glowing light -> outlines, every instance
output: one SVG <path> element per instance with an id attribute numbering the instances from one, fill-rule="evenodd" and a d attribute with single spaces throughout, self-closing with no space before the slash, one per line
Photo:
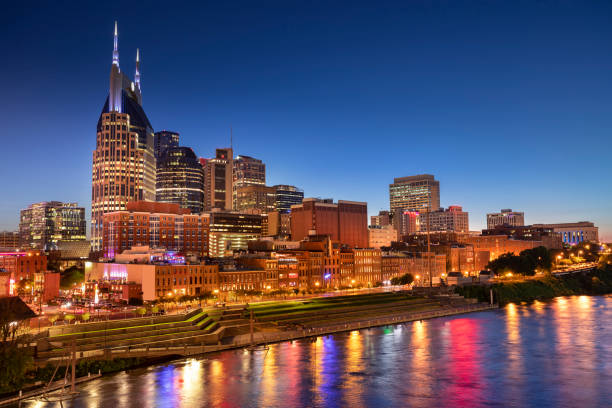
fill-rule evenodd
<path id="1" fill-rule="evenodd" d="M 96 304 L 96 306 L 99 302 L 99 296 L 98 285 L 96 282 L 95 286 L 94 290 L 95 290 L 94 300 L 94 304 Z"/>

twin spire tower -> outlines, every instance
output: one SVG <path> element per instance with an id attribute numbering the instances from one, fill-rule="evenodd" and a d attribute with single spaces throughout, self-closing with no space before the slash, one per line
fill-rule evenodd
<path id="1" fill-rule="evenodd" d="M 135 73 L 133 81 L 120 71 L 118 44 L 118 27 L 115 21 L 113 50 L 109 86 L 109 93 L 98 121 L 96 147 L 93 153 L 92 180 L 92 224 L 91 229 L 92 247 L 94 251 L 102 251 L 103 216 L 105 213 L 126 209 L 127 202 L 142 200 L 155 201 L 156 162 L 154 154 L 153 136 L 153 128 L 142 107 L 140 72 L 140 54 L 137 48 Z"/>

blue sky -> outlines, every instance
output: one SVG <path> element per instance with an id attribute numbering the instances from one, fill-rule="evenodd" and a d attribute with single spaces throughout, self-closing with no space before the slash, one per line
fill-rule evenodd
<path id="1" fill-rule="evenodd" d="M 470 214 L 470 229 L 483 228 L 486 214 L 506 207 L 524 211 L 528 223 L 590 220 L 598 223 L 602 237 L 612 239 L 611 131 L 612 127 L 612 2 L 533 1 L 265 2 L 163 2 L 98 4 L 35 2 L 8 5 L 0 19 L 0 40 L 5 58 L 0 69 L 4 79 L 0 115 L 2 135 L 0 230 L 17 228 L 19 210 L 33 202 L 49 200 L 76 201 L 89 208 L 91 155 L 95 142 L 95 125 L 107 93 L 114 19 L 119 23 L 120 68 L 133 75 L 135 51 L 140 48 L 144 108 L 156 130 L 169 129 L 181 132 L 181 142 L 205 158 L 229 143 L 229 128 L 233 126 L 235 151 L 265 160 L 269 184 L 294 184 L 303 188 L 308 196 L 367 201 L 371 215 L 388 207 L 388 185 L 396 177 L 431 172 L 441 183 L 441 205 L 462 205 Z"/>

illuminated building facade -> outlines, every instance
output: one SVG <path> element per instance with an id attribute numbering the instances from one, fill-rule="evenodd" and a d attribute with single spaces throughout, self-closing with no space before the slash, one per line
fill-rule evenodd
<path id="1" fill-rule="evenodd" d="M 204 182 L 204 211 L 209 211 L 213 209 L 228 210 L 232 210 L 233 202 L 233 150 L 229 148 L 217 149 L 215 157 L 201 162 L 205 163 L 204 168 L 205 177 Z"/>
<path id="2" fill-rule="evenodd" d="M 91 235 L 92 249 L 97 251 L 102 249 L 103 215 L 108 212 L 125 210 L 127 202 L 142 200 L 155 201 L 156 162 L 154 154 L 153 129 L 142 107 L 141 85 L 139 68 L 140 60 L 138 49 L 136 57 L 136 70 L 133 82 L 119 69 L 118 36 L 117 27 L 115 23 L 113 59 L 111 67 L 109 94 L 102 110 L 97 126 L 96 148 L 93 153 L 92 180 L 92 218 Z"/>
<path id="3" fill-rule="evenodd" d="M 274 187 L 270 187 L 263 185 L 244 185 L 237 188 L 234 185 L 235 199 L 235 210 L 243 212 L 246 211 L 254 211 L 261 214 L 267 214 L 275 210 L 276 189 Z"/>
<path id="4" fill-rule="evenodd" d="M 163 156 L 168 148 L 175 147 L 179 147 L 179 133 L 165 130 L 154 132 L 154 153 L 156 160 L 160 160 Z"/>
<path id="5" fill-rule="evenodd" d="M 214 211 L 210 213 L 210 226 L 209 257 L 223 257 L 232 256 L 235 251 L 246 251 L 248 248 L 248 242 L 258 239 L 262 236 L 262 232 L 263 216 L 256 214 L 251 214 L 232 212 Z"/>
<path id="6" fill-rule="evenodd" d="M 20 212 L 20 221 L 19 230 L 21 246 L 25 249 L 30 248 L 47 250 L 56 249 L 58 241 L 73 241 L 86 240 L 86 228 L 85 209 L 76 203 L 66 203 L 55 201 L 51 201 L 32 204 Z"/>
<path id="7" fill-rule="evenodd" d="M 448 209 L 439 209 L 429 213 L 429 231 L 435 232 L 438 231 L 443 231 L 467 233 L 469 232 L 469 217 L 468 212 L 463 211 L 461 206 L 449 206 Z M 423 232 L 427 232 L 427 213 L 419 213 L 419 231 Z"/>
<path id="8" fill-rule="evenodd" d="M 291 232 L 292 240 L 297 241 L 302 240 L 310 236 L 321 235 L 328 235 L 331 239 L 353 247 L 368 248 L 367 209 L 367 203 L 339 200 L 336 204 L 312 198 L 307 198 L 300 204 L 291 207 Z"/>
<path id="9" fill-rule="evenodd" d="M 506 225 L 511 226 L 523 226 L 525 225 L 523 212 L 516 212 L 511 209 L 503 209 L 498 213 L 491 213 L 487 214 L 487 229 L 493 229 L 498 226 Z"/>
<path id="10" fill-rule="evenodd" d="M 548 224 L 535 224 L 531 227 L 552 229 L 556 233 L 560 234 L 562 242 L 569 245 L 574 245 L 579 243 L 588 241 L 595 242 L 599 242 L 598 229 L 593 222 L 581 221 L 583 222 Z"/>
<path id="11" fill-rule="evenodd" d="M 204 171 L 198 159 L 191 148 L 187 147 L 168 147 L 157 163 L 156 188 L 156 200 L 159 202 L 174 203 L 178 204 L 183 208 L 187 208 L 193 213 L 201 213 L 203 209 L 204 199 Z"/>
<path id="12" fill-rule="evenodd" d="M 397 231 L 392 225 L 376 226 L 372 225 L 368 227 L 369 247 L 373 248 L 377 248 L 386 247 L 390 246 L 392 241 L 397 241 Z"/>
<path id="13" fill-rule="evenodd" d="M 394 183 L 389 185 L 390 205 L 391 213 L 398 209 L 403 210 L 423 212 L 430 211 L 437 211 L 440 207 L 440 192 L 439 181 L 435 180 L 433 175 L 424 174 L 420 175 L 398 178 L 394 178 Z"/>
<path id="14" fill-rule="evenodd" d="M 238 210 L 245 206 L 239 202 L 240 198 L 238 192 L 241 189 L 248 186 L 265 186 L 266 182 L 266 173 L 265 164 L 260 160 L 248 156 L 238 155 L 233 161 L 233 181 L 232 185 L 233 209 Z"/>
<path id="15" fill-rule="evenodd" d="M 208 256 L 209 226 L 210 217 L 206 214 L 191 214 L 190 210 L 181 208 L 178 204 L 170 203 L 144 202 L 129 202 L 126 210 L 107 213 L 103 217 L 103 256 L 108 259 L 112 259 L 124 251 L 136 246 L 147 246 L 151 248 L 164 248 L 171 251 L 178 251 L 199 256 Z"/>
<path id="16" fill-rule="evenodd" d="M 18 282 L 23 279 L 32 279 L 35 273 L 47 271 L 47 257 L 42 251 L 32 250 L 33 251 L 21 252 L 12 252 L 0 253 L 0 269 L 3 269 L 9 273 L 13 282 Z"/>
<path id="17" fill-rule="evenodd" d="M 371 216 L 370 219 L 370 225 L 373 226 L 383 226 L 390 225 L 391 223 L 391 213 L 388 211 L 379 211 L 379 214 L 375 216 Z"/>
<path id="18" fill-rule="evenodd" d="M 20 237 L 18 231 L 0 231 L 0 251 L 17 251 L 20 247 Z"/>
<path id="19" fill-rule="evenodd" d="M 289 213 L 291 210 L 291 206 L 301 204 L 304 198 L 304 194 L 303 190 L 297 187 L 290 185 L 276 185 L 272 187 L 275 189 L 275 210 L 284 213 Z"/>
<path id="20" fill-rule="evenodd" d="M 395 209 L 393 217 L 393 225 L 398 235 L 398 240 L 407 235 L 414 234 L 420 230 L 420 221 L 419 212 L 401 209 Z"/>

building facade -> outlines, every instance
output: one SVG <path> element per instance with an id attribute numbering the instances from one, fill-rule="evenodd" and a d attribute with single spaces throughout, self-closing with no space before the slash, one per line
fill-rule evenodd
<path id="1" fill-rule="evenodd" d="M 292 240 L 297 241 L 302 240 L 310 236 L 327 235 L 333 240 L 350 246 L 363 248 L 368 247 L 367 212 L 367 203 L 339 200 L 336 204 L 313 198 L 307 198 L 300 204 L 291 207 L 291 232 Z"/>
<path id="2" fill-rule="evenodd" d="M 469 217 L 468 212 L 463 211 L 461 206 L 449 206 L 448 209 L 441 209 L 427 213 L 419 213 L 419 232 L 426 232 L 428 230 L 432 232 L 437 231 L 444 231 L 465 233 L 469 232 Z"/>
<path id="3" fill-rule="evenodd" d="M 276 185 L 272 187 L 275 188 L 275 210 L 284 213 L 289 213 L 291 210 L 291 206 L 301 204 L 304 198 L 304 194 L 303 190 L 291 185 Z"/>
<path id="4" fill-rule="evenodd" d="M 239 155 L 233 160 L 233 177 L 232 190 L 233 204 L 232 209 L 239 210 L 240 205 L 238 201 L 238 190 L 248 186 L 265 186 L 266 182 L 266 173 L 265 164 L 260 160 L 249 156 Z"/>
<path id="5" fill-rule="evenodd" d="M 397 231 L 392 225 L 376 226 L 372 225 L 368 227 L 369 241 L 369 247 L 373 248 L 390 247 L 392 242 L 397 241 L 398 236 Z"/>
<path id="6" fill-rule="evenodd" d="M 18 282 L 23 279 L 32 279 L 35 273 L 47 271 L 47 257 L 42 251 L 36 250 L 31 250 L 26 252 L 12 252 L 0 253 L 0 269 L 4 270 L 10 274 L 10 278 L 13 283 Z"/>
<path id="7" fill-rule="evenodd" d="M 139 65 L 140 59 L 137 51 L 135 76 L 133 82 L 120 70 L 119 60 L 117 27 L 115 23 L 113 58 L 111 68 L 109 94 L 102 110 L 97 126 L 96 148 L 93 153 L 92 180 L 92 219 L 91 234 L 92 250 L 101 251 L 102 243 L 103 215 L 108 212 L 124 210 L 129 201 L 147 200 L 151 201 L 155 200 L 156 161 L 154 153 L 154 141 L 153 128 L 142 107 L 142 102 Z"/>
<path id="8" fill-rule="evenodd" d="M 213 209 L 227 210 L 228 211 L 232 209 L 233 205 L 233 151 L 230 147 L 229 148 L 216 149 L 216 154 L 214 158 L 205 161 L 204 171 L 205 175 L 204 186 L 204 211 L 209 211 Z"/>
<path id="9" fill-rule="evenodd" d="M 275 210 L 276 189 L 274 187 L 270 187 L 263 185 L 246 184 L 236 188 L 234 185 L 235 199 L 235 210 L 240 212 L 253 211 L 262 214 L 267 214 Z"/>
<path id="10" fill-rule="evenodd" d="M 76 203 L 66 203 L 55 201 L 51 201 L 32 204 L 20 212 L 20 219 L 19 232 L 21 245 L 24 249 L 31 248 L 47 250 L 55 249 L 58 241 L 63 240 L 86 240 L 86 228 L 85 209 Z"/>
<path id="11" fill-rule="evenodd" d="M 156 188 L 156 201 L 160 202 L 173 203 L 179 204 L 182 208 L 186 208 L 195 214 L 203 212 L 204 201 L 204 170 L 192 149 L 188 147 L 168 147 L 161 158 L 157 163 Z"/>
<path id="12" fill-rule="evenodd" d="M 20 247 L 20 238 L 19 231 L 0 231 L 0 251 L 17 251 Z"/>
<path id="13" fill-rule="evenodd" d="M 565 244 L 572 245 L 587 241 L 595 242 L 599 242 L 598 229 L 593 222 L 581 221 L 583 222 L 548 224 L 533 224 L 533 227 L 551 229 L 556 233 L 560 234 L 562 242 Z"/>
<path id="14" fill-rule="evenodd" d="M 512 211 L 512 209 L 503 209 L 498 213 L 493 213 L 487 214 L 487 229 L 493 229 L 498 226 L 504 225 L 515 226 L 525 226 L 524 216 L 524 212 L 520 212 Z"/>
<path id="15" fill-rule="evenodd" d="M 232 256 L 235 251 L 246 251 L 248 248 L 248 242 L 259 239 L 262 235 L 263 216 L 258 214 L 252 214 L 232 212 L 214 211 L 210 213 L 209 257 L 225 257 Z"/>
<path id="16" fill-rule="evenodd" d="M 428 211 L 437 211 L 440 207 L 440 192 L 439 181 L 435 180 L 433 175 L 424 174 L 420 175 L 398 178 L 394 178 L 394 183 L 389 185 L 390 207 L 391 213 L 398 209 L 403 210 L 423 212 Z"/>
<path id="17" fill-rule="evenodd" d="M 391 223 L 391 218 L 392 220 L 391 213 L 388 211 L 379 211 L 379 215 L 371 216 L 370 219 L 370 225 L 373 226 L 383 226 L 390 225 Z"/>
<path id="18" fill-rule="evenodd" d="M 186 254 L 193 254 L 199 256 L 208 256 L 210 216 L 206 214 L 191 214 L 190 210 L 181 208 L 178 204 L 170 203 L 142 202 L 129 202 L 126 210 L 110 212 L 103 216 L 103 256 L 108 259 L 112 259 L 124 251 L 136 246 L 147 246 L 151 248 L 164 248 L 171 251 L 180 251 Z"/>
<path id="19" fill-rule="evenodd" d="M 163 156 L 168 148 L 175 147 L 179 147 L 179 133 L 165 130 L 154 133 L 154 153 L 156 160 L 160 160 Z"/>

